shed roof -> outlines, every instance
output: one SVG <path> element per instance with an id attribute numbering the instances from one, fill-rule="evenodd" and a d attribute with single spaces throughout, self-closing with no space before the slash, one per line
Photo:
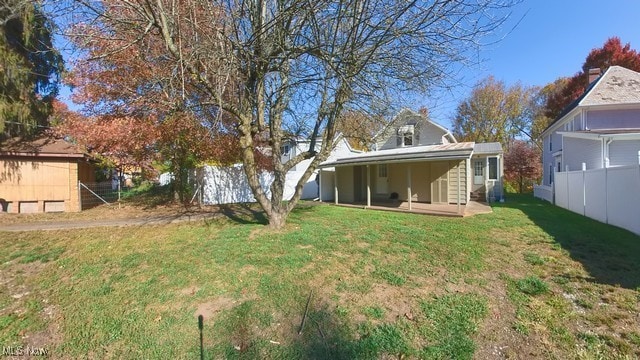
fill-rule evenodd
<path id="1" fill-rule="evenodd" d="M 0 156 L 7 157 L 49 157 L 72 158 L 83 158 L 88 157 L 87 153 L 79 146 L 63 140 L 45 136 L 36 138 L 27 140 L 20 138 L 16 138 L 10 139 L 0 144 Z"/>
<path id="2" fill-rule="evenodd" d="M 488 143 L 475 143 L 474 148 L 474 153 L 477 154 L 498 154 L 503 152 L 503 150 L 501 144 L 497 142 L 492 142 Z"/>

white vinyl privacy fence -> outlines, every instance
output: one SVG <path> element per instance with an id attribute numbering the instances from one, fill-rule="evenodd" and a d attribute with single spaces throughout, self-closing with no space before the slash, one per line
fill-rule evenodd
<path id="1" fill-rule="evenodd" d="M 555 181 L 554 188 L 556 205 L 599 221 L 621 227 L 640 235 L 640 164 L 631 166 L 602 168 L 582 171 L 556 172 L 554 176 Z"/>
<path id="2" fill-rule="evenodd" d="M 209 166 L 205 166 L 199 170 L 198 177 L 202 187 L 202 193 L 201 200 L 203 204 L 211 205 L 220 204 L 256 202 L 249 185 L 242 165 L 236 165 L 227 167 Z M 290 200 L 293 196 L 295 191 L 295 187 L 305 170 L 300 171 L 291 171 L 286 174 L 286 178 L 283 196 L 284 200 Z M 318 197 L 318 183 L 315 181 L 316 175 L 312 174 L 304 186 L 301 196 L 302 199 L 312 199 Z M 274 177 L 272 173 L 264 171 L 259 174 L 259 181 L 267 196 L 270 196 L 270 187 Z"/>
<path id="3" fill-rule="evenodd" d="M 209 205 L 256 202 L 241 164 L 225 167 L 207 165 L 197 169 L 190 174 L 190 181 L 194 187 L 194 199 L 198 199 L 202 204 Z M 286 175 L 283 198 L 289 201 L 293 196 L 297 183 L 305 171 L 300 171 L 290 171 Z M 318 184 L 316 180 L 316 174 L 312 174 L 305 184 L 301 195 L 301 199 L 313 199 L 318 197 Z M 264 171 L 259 174 L 259 181 L 266 194 L 270 197 L 270 187 L 274 178 L 272 173 Z M 160 175 L 160 185 L 167 185 L 173 181 L 173 175 L 169 173 Z"/>

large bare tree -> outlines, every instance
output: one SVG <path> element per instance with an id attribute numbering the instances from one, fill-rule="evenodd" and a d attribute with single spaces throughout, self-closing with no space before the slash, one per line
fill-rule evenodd
<path id="1" fill-rule="evenodd" d="M 298 202 L 303 185 L 333 147 L 337 121 L 345 110 L 373 108 L 390 109 L 401 95 L 422 94 L 435 87 L 448 85 L 457 69 L 469 59 L 477 58 L 476 52 L 484 36 L 493 34 L 507 18 L 509 9 L 515 0 L 264 0 L 109 0 L 99 1 L 80 0 L 82 18 L 74 21 L 82 25 L 82 31 L 75 31 L 74 35 L 84 37 L 89 42 L 96 38 L 110 38 L 122 48 L 143 47 L 151 38 L 162 41 L 165 49 L 164 60 L 170 60 L 173 85 L 180 89 L 200 116 L 231 117 L 237 129 L 245 173 L 254 195 L 268 217 L 270 226 L 278 228 L 283 226 L 289 213 Z M 290 123 L 302 121 L 308 124 L 312 147 L 285 163 L 281 163 L 280 145 L 284 138 L 284 131 Z M 268 193 L 259 185 L 256 149 L 265 138 L 269 144 L 274 180 Z M 289 202 L 283 201 L 285 175 L 296 163 L 311 158 L 312 162 L 297 184 L 295 194 Z M 205 106 L 217 111 L 201 111 Z M 106 50 L 101 56 L 111 56 Z"/>

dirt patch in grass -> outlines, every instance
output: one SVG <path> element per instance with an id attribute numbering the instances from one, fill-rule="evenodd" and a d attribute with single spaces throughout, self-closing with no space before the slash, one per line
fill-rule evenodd
<path id="1" fill-rule="evenodd" d="M 5 340 L 10 344 L 20 343 L 24 348 L 28 347 L 50 351 L 57 346 L 62 343 L 62 332 L 60 326 L 60 320 L 62 315 L 56 305 L 50 303 L 48 295 L 37 287 L 36 281 L 51 264 L 38 261 L 23 263 L 18 258 L 3 264 L 0 268 L 0 294 L 4 294 L 10 301 L 0 308 L 0 315 L 5 321 Z"/>
<path id="2" fill-rule="evenodd" d="M 192 296 L 196 294 L 200 289 L 199 287 L 195 286 L 191 286 L 180 290 L 179 293 L 179 294 L 187 296 Z"/>
<path id="3" fill-rule="evenodd" d="M 237 299 L 227 296 L 223 295 L 197 305 L 194 315 L 196 318 L 201 314 L 205 320 L 210 320 L 214 318 L 218 313 L 232 309 L 237 306 L 251 299 L 247 297 Z"/>

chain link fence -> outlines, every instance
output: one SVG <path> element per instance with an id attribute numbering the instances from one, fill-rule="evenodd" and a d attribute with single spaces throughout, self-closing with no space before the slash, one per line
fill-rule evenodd
<path id="1" fill-rule="evenodd" d="M 119 200 L 121 193 L 121 189 L 118 183 L 109 181 L 111 182 L 89 183 L 79 182 L 79 187 L 81 210 L 85 210 L 104 204 L 110 205 L 117 202 Z"/>

